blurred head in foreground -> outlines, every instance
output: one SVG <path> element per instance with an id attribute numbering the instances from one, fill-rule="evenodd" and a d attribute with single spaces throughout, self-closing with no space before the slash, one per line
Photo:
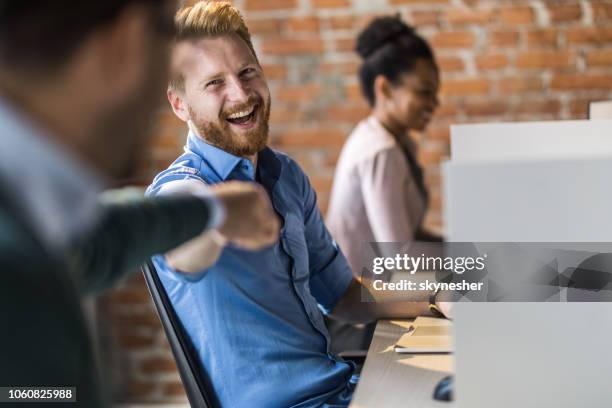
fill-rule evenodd
<path id="1" fill-rule="evenodd" d="M 431 48 L 414 30 L 403 22 L 398 15 L 375 18 L 358 36 L 356 50 L 363 60 L 359 70 L 359 76 L 362 92 L 378 118 L 395 136 L 402 135 L 409 130 L 421 131 L 425 129 L 438 105 L 439 71 Z"/>
<path id="2" fill-rule="evenodd" d="M 0 95 L 10 101 L 27 116 L 43 127 L 48 136 L 107 177 L 124 178 L 131 174 L 144 144 L 151 113 L 160 101 L 164 84 L 167 79 L 167 62 L 168 46 L 173 34 L 172 15 L 176 6 L 174 0 L 111 0 L 95 1 L 69 0 L 46 1 L 42 0 L 7 0 L 0 3 Z"/>
<path id="3" fill-rule="evenodd" d="M 191 7 L 184 8 L 176 14 L 177 41 L 173 51 L 171 69 L 171 78 L 167 95 L 175 114 L 189 125 L 192 130 L 209 143 L 237 156 L 250 158 L 266 146 L 268 138 L 268 123 L 270 111 L 270 94 L 265 77 L 254 50 L 249 32 L 239 11 L 228 2 L 200 2 Z"/>

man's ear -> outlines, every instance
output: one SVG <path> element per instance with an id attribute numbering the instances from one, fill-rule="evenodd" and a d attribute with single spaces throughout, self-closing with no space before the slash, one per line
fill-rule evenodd
<path id="1" fill-rule="evenodd" d="M 183 121 L 187 122 L 191 119 L 188 107 L 183 92 L 176 90 L 171 87 L 169 87 L 167 91 L 167 97 L 170 104 L 176 116 Z"/>

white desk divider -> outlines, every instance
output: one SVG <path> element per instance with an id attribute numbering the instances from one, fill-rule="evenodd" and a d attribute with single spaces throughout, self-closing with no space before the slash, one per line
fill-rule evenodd
<path id="1" fill-rule="evenodd" d="M 612 158 L 597 159 L 567 159 L 559 160 L 486 163 L 474 163 L 446 162 L 443 168 L 444 208 L 447 240 L 451 241 L 496 242 L 612 242 Z"/>
<path id="2" fill-rule="evenodd" d="M 542 160 L 564 158 L 572 158 L 602 156 L 612 156 L 612 120 L 577 120 L 573 121 L 528 122 L 455 125 L 451 126 L 451 161 L 456 162 L 482 161 L 495 162 L 513 160 Z"/>
<path id="3" fill-rule="evenodd" d="M 612 119 L 612 101 L 600 101 L 598 102 L 594 102 L 590 103 L 589 108 L 589 119 L 593 120 L 608 119 Z"/>

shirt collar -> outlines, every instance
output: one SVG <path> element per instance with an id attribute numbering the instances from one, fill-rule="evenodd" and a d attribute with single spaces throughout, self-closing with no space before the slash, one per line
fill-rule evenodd
<path id="1" fill-rule="evenodd" d="M 227 181 L 232 174 L 232 179 L 242 179 L 246 181 L 251 181 L 255 180 L 255 169 L 251 161 L 245 158 L 236 156 L 206 142 L 192 131 L 190 130 L 187 140 L 187 149 L 192 151 L 204 160 L 216 174 L 221 181 Z"/>
<path id="2" fill-rule="evenodd" d="M 92 227 L 99 213 L 98 196 L 103 186 L 101 178 L 75 157 L 51 140 L 44 130 L 12 108 L 7 102 L 0 98 L 0 133 L 2 140 L 2 149 L 0 149 L 0 179 L 16 205 L 22 208 L 34 231 L 44 245 L 53 251 L 62 251 L 75 239 Z"/>

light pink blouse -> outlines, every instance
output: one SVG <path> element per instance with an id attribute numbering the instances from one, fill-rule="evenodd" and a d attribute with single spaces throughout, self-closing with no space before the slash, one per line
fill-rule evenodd
<path id="1" fill-rule="evenodd" d="M 327 216 L 327 227 L 347 258 L 354 273 L 359 277 L 362 264 L 361 256 L 363 243 L 374 242 L 403 242 L 412 241 L 423 219 L 426 208 L 426 202 L 411 172 L 404 152 L 396 140 L 375 117 L 371 116 L 358 124 L 343 147 L 336 169 Z M 413 143 L 409 148 L 414 153 Z"/>

